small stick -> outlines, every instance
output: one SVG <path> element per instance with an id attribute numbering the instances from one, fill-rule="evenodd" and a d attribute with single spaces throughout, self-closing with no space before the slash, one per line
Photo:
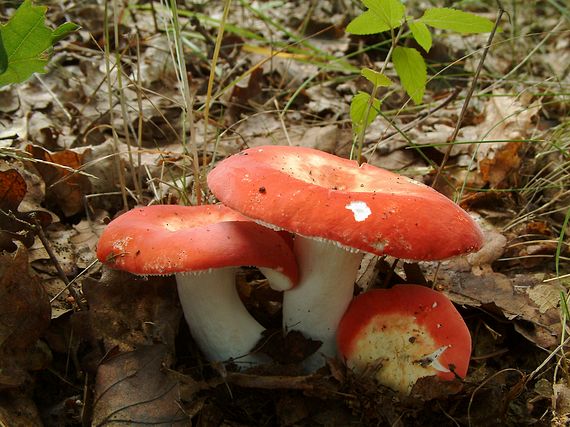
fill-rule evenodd
<path id="1" fill-rule="evenodd" d="M 447 142 L 447 148 L 431 186 L 435 187 L 446 163 L 449 159 L 452 148 L 460 129 L 469 104 L 476 87 L 480 73 L 493 40 L 504 12 L 503 6 L 499 2 L 499 11 L 493 28 L 490 34 L 486 45 L 483 50 L 482 56 L 480 60 L 470 87 L 467 94 L 454 130 Z"/>
<path id="2" fill-rule="evenodd" d="M 52 263 L 56 269 L 60 278 L 62 279 L 67 288 L 69 293 L 74 299 L 77 305 L 81 310 L 85 310 L 86 308 L 81 299 L 81 297 L 73 287 L 74 286 L 69 286 L 70 283 L 65 273 L 61 267 L 42 228 L 37 219 L 33 217 L 33 220 L 37 234 L 49 257 Z"/>

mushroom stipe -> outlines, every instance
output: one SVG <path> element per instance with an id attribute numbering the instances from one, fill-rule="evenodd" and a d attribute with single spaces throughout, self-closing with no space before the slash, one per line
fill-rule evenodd
<path id="1" fill-rule="evenodd" d="M 284 294 L 284 326 L 286 330 L 296 329 L 309 337 L 323 342 L 318 354 L 306 362 L 306 370 L 314 370 L 324 363 L 323 355 L 330 357 L 336 356 L 335 334 L 338 324 L 353 295 L 353 289 L 363 252 L 392 256 L 408 260 L 441 260 L 476 250 L 482 245 L 482 232 L 466 211 L 432 188 L 408 178 L 367 164 L 360 165 L 356 162 L 309 148 L 281 146 L 264 146 L 245 150 L 220 162 L 208 175 L 208 183 L 212 192 L 221 202 L 260 223 L 276 229 L 283 229 L 296 234 L 294 248 L 300 268 L 300 281 L 298 286 Z"/>
<path id="2" fill-rule="evenodd" d="M 264 328 L 247 312 L 240 299 L 235 286 L 236 268 L 240 266 L 258 266 L 274 289 L 283 290 L 292 288 L 298 282 L 298 270 L 290 239 L 287 234 L 274 231 L 255 223 L 229 208 L 221 205 L 192 206 L 157 205 L 133 209 L 113 220 L 105 229 L 98 243 L 97 253 L 99 260 L 111 268 L 145 276 L 174 274 L 183 311 L 193 337 L 208 359 L 214 361 L 224 361 L 232 359 L 245 363 L 258 363 L 266 360 L 261 356 L 249 353 L 261 338 Z"/>

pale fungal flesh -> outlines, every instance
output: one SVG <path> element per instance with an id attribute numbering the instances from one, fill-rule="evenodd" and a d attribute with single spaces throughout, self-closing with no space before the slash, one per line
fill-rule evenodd
<path id="1" fill-rule="evenodd" d="M 442 354 L 441 347 L 431 337 L 428 331 L 422 326 L 410 321 L 409 317 L 398 315 L 383 316 L 373 319 L 368 326 L 363 329 L 356 339 L 354 350 L 355 357 L 349 360 L 348 367 L 361 371 L 372 365 L 379 365 L 375 375 L 378 382 L 404 394 L 408 395 L 418 378 L 435 375 L 445 369 L 439 362 L 439 358 Z"/>
<path id="2" fill-rule="evenodd" d="M 404 395 L 409 395 L 419 378 L 434 377 L 446 381 L 463 378 L 467 375 L 471 351 L 471 338 L 469 330 L 462 317 L 453 304 L 444 294 L 425 286 L 410 285 L 397 285 L 389 289 L 374 289 L 357 296 L 351 303 L 340 322 L 337 334 L 338 349 L 347 366 L 360 373 L 366 373 L 374 376 L 378 382 Z"/>
<path id="3" fill-rule="evenodd" d="M 335 337 L 338 324 L 352 298 L 355 278 L 363 256 L 362 252 L 353 250 L 349 251 L 342 248 L 335 242 L 314 239 L 297 235 L 294 244 L 294 251 L 299 263 L 300 279 L 300 285 L 284 293 L 283 306 L 283 319 L 286 330 L 297 330 L 314 339 L 322 341 L 322 345 L 315 354 L 306 361 L 304 365 L 307 370 L 313 370 L 323 365 L 323 355 L 330 357 L 336 355 L 336 346 Z"/>
<path id="4" fill-rule="evenodd" d="M 254 220 L 295 234 L 294 250 L 300 265 L 300 280 L 296 290 L 287 292 L 284 298 L 284 325 L 287 330 L 298 329 L 309 337 L 324 343 L 317 355 L 307 364 L 315 366 L 321 354 L 335 356 L 330 332 L 338 323 L 338 313 L 349 304 L 362 253 L 367 252 L 410 260 L 440 260 L 477 249 L 481 245 L 482 233 L 464 210 L 431 188 L 400 175 L 366 164 L 359 165 L 353 161 L 320 151 L 303 147 L 265 146 L 245 150 L 220 162 L 208 175 L 208 184 L 212 192 L 221 202 Z M 353 249 L 345 252 L 337 246 Z M 333 302 L 339 306 L 332 309 Z"/>
<path id="5" fill-rule="evenodd" d="M 251 350 L 262 336 L 264 328 L 248 312 L 241 301 L 235 285 L 235 274 L 237 269 L 233 267 L 226 267 L 213 270 L 199 275 L 191 273 L 180 273 L 175 275 L 180 299 L 186 321 L 190 325 L 193 338 L 209 360 L 222 361 L 233 359 L 239 364 L 255 364 L 268 360 L 261 355 L 249 354 Z"/>
<path id="6" fill-rule="evenodd" d="M 297 263 L 293 254 L 290 236 L 272 231 L 253 222 L 239 213 L 221 205 L 184 206 L 166 205 L 156 205 L 136 208 L 117 217 L 107 226 L 98 243 L 97 257 L 108 266 L 142 276 L 175 275 L 182 307 L 191 332 L 197 343 L 210 361 L 224 361 L 232 359 L 239 363 L 258 363 L 268 358 L 249 353 L 262 336 L 263 327 L 246 310 L 236 290 L 235 281 L 236 268 L 242 265 L 257 266 L 265 274 L 272 288 L 281 291 L 291 288 L 297 283 L 298 275 Z"/>

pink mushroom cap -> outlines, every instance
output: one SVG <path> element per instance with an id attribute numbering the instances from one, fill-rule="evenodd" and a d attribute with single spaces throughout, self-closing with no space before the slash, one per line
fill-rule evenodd
<path id="1" fill-rule="evenodd" d="M 208 184 L 214 195 L 223 203 L 255 220 L 305 236 L 335 241 L 344 246 L 380 255 L 385 254 L 409 260 L 440 260 L 476 250 L 482 245 L 483 235 L 479 227 L 469 215 L 456 204 L 430 187 L 406 177 L 367 164 L 359 165 L 355 162 L 320 151 L 302 147 L 264 146 L 245 150 L 220 162 L 208 175 Z"/>
<path id="2" fill-rule="evenodd" d="M 167 275 L 176 273 L 205 271 L 222 267 L 249 266 L 265 267 L 279 272 L 290 279 L 293 285 L 298 282 L 297 264 L 291 250 L 291 242 L 284 236 L 257 224 L 236 211 L 221 205 L 186 206 L 168 205 L 156 205 L 133 209 L 121 215 L 109 223 L 99 241 L 97 249 L 98 259 L 113 269 L 118 269 L 139 275 Z"/>
<path id="3" fill-rule="evenodd" d="M 451 380 L 457 377 L 466 377 L 471 351 L 471 335 L 462 317 L 451 302 L 444 294 L 423 286 L 415 285 L 397 285 L 390 289 L 377 289 L 361 294 L 353 300 L 341 321 L 337 333 L 337 343 L 339 351 L 349 367 L 360 371 L 373 364 L 379 364 L 377 376 L 380 383 L 407 394 L 419 378 L 434 375 L 443 380 Z"/>

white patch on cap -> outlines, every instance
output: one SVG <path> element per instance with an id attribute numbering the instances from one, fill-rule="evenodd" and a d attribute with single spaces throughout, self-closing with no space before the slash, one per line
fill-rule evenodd
<path id="1" fill-rule="evenodd" d="M 367 219 L 371 214 L 371 210 L 365 202 L 361 201 L 354 201 L 345 206 L 345 208 L 353 211 L 355 221 L 361 222 Z"/>
<path id="2" fill-rule="evenodd" d="M 444 345 L 425 357 L 423 360 L 427 362 L 427 364 L 436 370 L 440 372 L 446 373 L 451 371 L 449 369 L 442 365 L 439 359 L 442 355 L 450 346 L 448 345 Z"/>

